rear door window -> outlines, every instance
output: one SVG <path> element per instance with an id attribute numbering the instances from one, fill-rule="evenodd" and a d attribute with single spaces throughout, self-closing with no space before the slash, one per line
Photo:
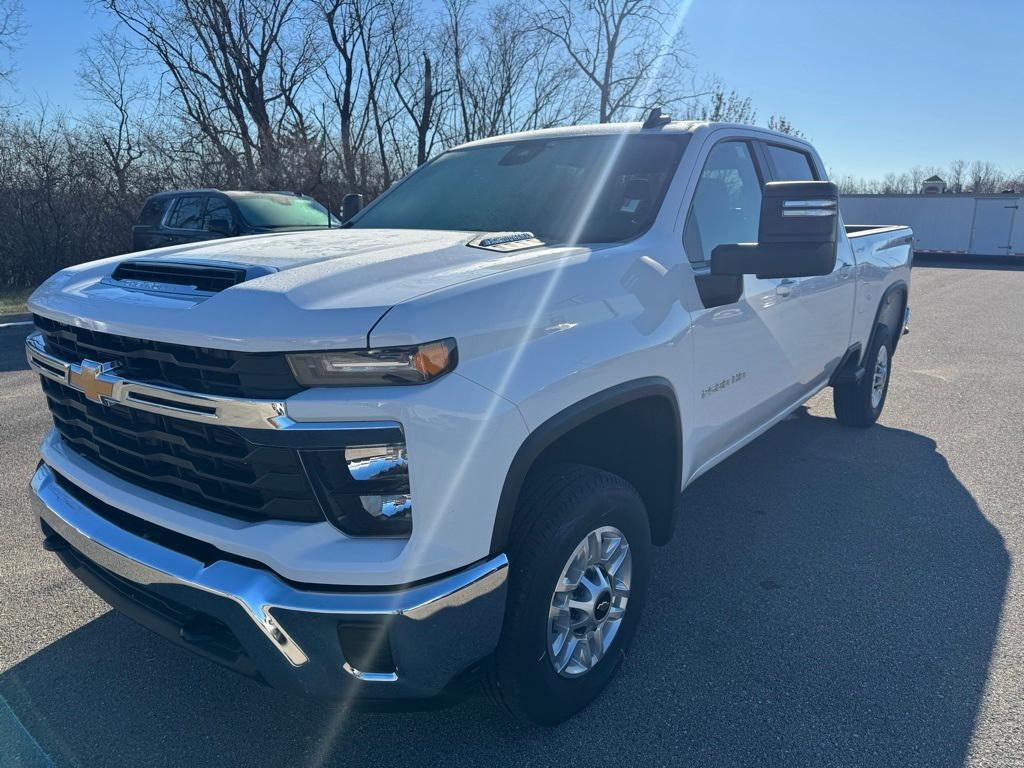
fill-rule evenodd
<path id="1" fill-rule="evenodd" d="M 202 229 L 205 203 L 207 199 L 203 196 L 186 196 L 178 199 L 177 203 L 169 218 L 168 227 L 177 229 L 198 230 Z"/>
<path id="2" fill-rule="evenodd" d="M 773 144 L 767 144 L 767 151 L 774 167 L 774 181 L 812 181 L 817 179 L 809 155 L 801 151 Z"/>

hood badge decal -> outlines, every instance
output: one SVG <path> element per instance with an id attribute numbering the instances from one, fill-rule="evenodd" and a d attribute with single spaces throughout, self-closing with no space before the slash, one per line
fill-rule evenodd
<path id="1" fill-rule="evenodd" d="M 483 234 L 475 238 L 468 243 L 469 246 L 499 252 L 510 252 L 544 245 L 543 241 L 535 237 L 532 232 L 522 231 L 518 232 L 496 232 Z"/>

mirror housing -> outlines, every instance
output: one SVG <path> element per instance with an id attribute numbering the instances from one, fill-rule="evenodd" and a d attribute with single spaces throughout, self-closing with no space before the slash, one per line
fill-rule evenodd
<path id="1" fill-rule="evenodd" d="M 343 196 L 341 216 L 343 223 L 348 221 L 354 217 L 363 207 L 363 195 L 355 193 L 350 193 Z"/>
<path id="2" fill-rule="evenodd" d="M 758 242 L 720 245 L 713 249 L 710 261 L 711 275 L 734 275 L 753 274 L 760 278 L 806 277 L 830 274 L 835 268 L 838 239 L 838 189 L 834 183 L 824 181 L 770 182 L 765 187 L 761 205 Z"/>
<path id="3" fill-rule="evenodd" d="M 225 217 L 214 217 L 209 220 L 207 227 L 207 231 L 227 236 L 231 236 L 234 234 L 233 227 L 229 219 Z"/>

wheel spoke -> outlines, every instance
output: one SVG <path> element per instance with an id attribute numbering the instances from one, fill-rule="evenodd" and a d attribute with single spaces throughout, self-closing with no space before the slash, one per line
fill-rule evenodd
<path id="1" fill-rule="evenodd" d="M 585 671 L 592 666 L 592 658 L 590 646 L 584 639 L 577 642 L 574 656 L 576 660 Z"/>
<path id="2" fill-rule="evenodd" d="M 565 641 L 561 644 L 557 653 L 552 658 L 557 672 L 562 673 L 573 659 L 577 652 L 579 645 L 579 639 L 570 634 L 565 637 Z"/>
<path id="3" fill-rule="evenodd" d="M 602 551 L 601 562 L 605 564 L 609 563 L 614 555 L 619 551 L 623 543 L 623 537 L 607 534 L 602 539 L 603 544 Z"/>
<path id="4" fill-rule="evenodd" d="M 595 574 L 588 570 L 581 579 L 580 586 L 584 587 L 588 593 L 588 600 L 593 601 L 605 586 L 600 578 L 599 574 Z"/>
<path id="5" fill-rule="evenodd" d="M 586 614 L 578 614 L 578 617 L 574 619 L 570 617 L 569 624 L 570 629 L 575 630 L 587 627 L 591 621 L 591 617 Z"/>
<path id="6" fill-rule="evenodd" d="M 589 614 L 591 610 L 592 601 L 586 600 L 569 599 L 567 606 L 570 609 Z"/>
<path id="7" fill-rule="evenodd" d="M 615 596 L 626 598 L 631 593 L 628 585 L 624 580 L 616 578 L 613 583 L 613 592 Z"/>
<path id="8" fill-rule="evenodd" d="M 608 571 L 613 578 L 617 577 L 625 562 L 629 553 L 629 546 L 623 541 L 616 550 L 611 560 L 607 564 Z"/>
<path id="9" fill-rule="evenodd" d="M 579 583 L 578 579 L 574 579 L 569 576 L 563 576 L 556 585 L 555 592 L 556 596 L 561 594 L 570 593 L 575 590 Z"/>

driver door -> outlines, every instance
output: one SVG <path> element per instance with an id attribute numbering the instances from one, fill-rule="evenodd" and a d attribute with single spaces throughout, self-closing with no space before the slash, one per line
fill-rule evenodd
<path id="1" fill-rule="evenodd" d="M 735 303 L 698 310 L 693 319 L 694 366 L 690 414 L 693 438 L 690 467 L 696 470 L 739 442 L 777 415 L 795 395 L 797 375 L 790 353 L 793 330 L 787 304 L 793 297 L 793 281 L 743 276 L 743 293 Z M 725 139 L 715 144 L 707 155 L 688 211 L 683 238 L 685 252 L 696 274 L 708 274 L 710 254 L 717 245 L 757 241 L 764 176 L 753 142 L 740 139 Z"/>

